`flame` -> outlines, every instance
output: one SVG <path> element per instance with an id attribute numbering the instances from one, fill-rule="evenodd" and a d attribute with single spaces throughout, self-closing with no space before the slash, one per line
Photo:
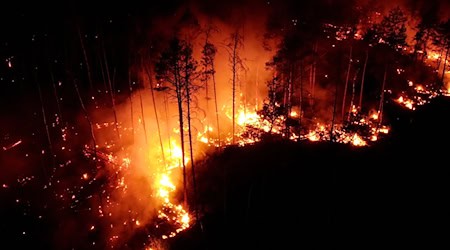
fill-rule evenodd
<path id="1" fill-rule="evenodd" d="M 352 144 L 355 146 L 366 146 L 367 144 L 359 135 L 355 133 L 353 136 L 352 140 Z"/>
<path id="2" fill-rule="evenodd" d="M 319 141 L 320 139 L 319 135 L 315 132 L 317 131 L 310 131 L 307 136 L 307 138 L 311 141 Z"/>
<path id="3" fill-rule="evenodd" d="M 156 180 L 155 186 L 157 187 L 157 195 L 160 199 L 162 203 L 162 208 L 158 212 L 158 218 L 162 219 L 175 227 L 176 228 L 167 235 L 161 235 L 162 239 L 171 238 L 175 236 L 180 232 L 190 227 L 190 216 L 189 214 L 182 205 L 177 205 L 173 203 L 171 195 L 176 191 L 176 185 L 172 181 L 170 177 L 171 171 L 176 168 L 181 168 L 182 152 L 181 148 L 173 141 L 171 141 L 170 148 L 167 150 L 170 152 L 170 156 L 167 162 L 166 171 L 161 172 Z M 188 157 L 185 157 L 185 163 L 188 163 Z"/>
<path id="4" fill-rule="evenodd" d="M 400 104 L 409 109 L 414 110 L 415 110 L 414 103 L 413 101 L 405 97 L 401 96 L 396 100 L 399 104 Z"/>

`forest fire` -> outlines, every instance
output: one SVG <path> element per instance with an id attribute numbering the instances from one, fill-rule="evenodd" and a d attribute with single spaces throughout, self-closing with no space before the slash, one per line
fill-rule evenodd
<path id="1" fill-rule="evenodd" d="M 352 108 L 349 118 L 344 124 L 337 124 L 332 127 L 329 125 L 325 125 L 318 123 L 315 128 L 311 130 L 305 135 L 300 137 L 314 142 L 321 141 L 333 141 L 338 143 L 349 144 L 359 147 L 370 145 L 389 133 L 389 128 L 385 125 L 380 124 L 378 112 L 371 114 L 373 115 L 368 116 L 360 114 L 356 108 Z"/>
<path id="2" fill-rule="evenodd" d="M 396 99 L 395 102 L 410 110 L 416 110 L 417 106 L 421 106 L 427 104 L 433 99 L 441 95 L 445 96 L 447 91 L 439 89 L 434 89 L 437 87 L 429 86 L 425 85 L 415 84 L 411 81 L 408 81 L 408 85 L 409 89 L 402 92 L 401 96 Z"/>
<path id="3" fill-rule="evenodd" d="M 162 207 L 158 209 L 157 215 L 158 221 L 154 223 L 157 235 L 163 240 L 174 237 L 179 233 L 187 229 L 191 226 L 191 216 L 181 204 L 176 204 L 173 197 L 176 191 L 176 187 L 172 180 L 171 173 L 181 167 L 181 149 L 173 141 L 168 150 L 171 156 L 166 159 L 167 165 L 162 165 L 155 167 L 159 170 L 153 174 L 155 180 L 151 188 L 156 190 L 155 196 L 158 200 Z M 133 159 L 127 158 L 120 158 L 111 153 L 106 154 L 99 151 L 95 151 L 86 145 L 85 148 L 85 155 L 90 158 L 95 159 L 95 154 L 100 161 L 104 161 L 110 168 L 114 169 L 117 179 L 113 190 L 117 190 L 122 192 L 121 196 L 125 196 L 128 191 L 129 181 L 126 177 L 134 163 Z M 104 209 L 99 209 L 99 216 L 102 217 L 107 213 L 111 214 L 107 209 L 110 211 L 114 210 L 114 203 L 107 203 Z M 133 222 L 138 227 L 145 223 L 133 218 L 131 222 L 122 222 L 126 225 Z M 81 178 L 86 180 L 90 179 L 88 173 L 84 173 Z M 104 149 L 109 149 L 113 146 L 107 145 Z M 142 162 L 142 160 L 134 159 L 138 162 Z M 116 241 L 117 237 L 113 237 L 114 241 Z M 187 164 L 188 160 L 186 157 L 185 161 Z M 93 230 L 93 225 L 90 230 Z"/>
<path id="4" fill-rule="evenodd" d="M 16 222 L 10 223 L 20 230 L 18 243 L 30 235 L 29 231 L 46 222 L 47 232 L 34 232 L 33 236 L 57 249 L 117 248 L 122 249 L 165 249 L 154 245 L 182 241 L 197 233 L 197 227 L 204 230 L 203 218 L 217 223 L 219 215 L 208 217 L 206 213 L 223 213 L 227 220 L 232 215 L 227 202 L 234 199 L 228 168 L 219 174 L 208 176 L 215 169 L 205 167 L 212 158 L 230 151 L 243 153 L 270 143 L 283 143 L 304 149 L 328 148 L 337 144 L 351 154 L 389 146 L 403 120 L 394 113 L 405 107 L 411 117 L 420 107 L 450 94 L 450 56 L 449 19 L 414 17 L 418 12 L 404 6 L 376 8 L 357 1 L 351 6 L 335 1 L 321 1 L 298 8 L 284 1 L 251 1 L 238 8 L 234 2 L 221 1 L 216 9 L 198 0 L 186 5 L 181 2 L 164 10 L 155 8 L 148 20 L 131 11 L 127 15 L 88 17 L 64 15 L 61 22 L 39 20 L 40 25 L 33 25 L 35 20 L 26 13 L 17 18 L 31 27 L 9 28 L 1 44 L 3 61 L 0 68 L 1 106 L 5 112 L 0 131 L 0 160 L 5 159 L 1 189 L 12 202 L 11 210 L 24 215 L 23 229 Z M 202 196 L 206 185 L 215 178 L 222 178 L 223 197 Z M 253 184 L 247 198 L 248 221 L 252 219 L 258 184 Z M 256 15 L 245 15 L 233 10 L 241 8 L 245 14 L 251 8 Z M 27 197 L 23 198 L 25 189 L 32 189 Z M 207 202 L 225 203 L 205 206 Z"/>

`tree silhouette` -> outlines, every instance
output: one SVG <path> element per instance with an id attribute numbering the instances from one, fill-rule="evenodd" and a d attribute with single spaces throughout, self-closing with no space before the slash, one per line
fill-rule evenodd
<path id="1" fill-rule="evenodd" d="M 229 61 L 232 72 L 232 80 L 231 78 L 232 84 L 232 139 L 233 145 L 235 142 L 235 131 L 236 133 L 235 127 L 236 121 L 235 123 L 236 113 L 236 88 L 239 80 L 238 78 L 238 74 L 241 69 L 244 68 L 242 60 L 239 54 L 239 52 L 243 45 L 243 38 L 238 29 L 231 34 L 229 43 L 227 46 L 229 57 Z"/>
<path id="2" fill-rule="evenodd" d="M 259 115 L 265 120 L 269 122 L 270 128 L 269 133 L 271 132 L 276 121 L 278 119 L 285 114 L 285 108 L 282 104 L 283 94 L 282 90 L 283 86 L 281 85 L 278 77 L 274 76 L 272 79 L 267 82 L 268 92 L 268 98 L 264 102 L 262 110 L 259 111 Z"/>
<path id="3" fill-rule="evenodd" d="M 203 46 L 202 53 L 201 63 L 203 67 L 202 78 L 206 90 L 207 108 L 208 110 L 209 106 L 208 104 L 210 99 L 209 94 L 209 80 L 211 79 L 213 84 L 214 104 L 215 106 L 216 122 L 219 147 L 221 142 L 220 136 L 219 115 L 218 111 L 217 94 L 216 88 L 215 71 L 215 58 L 217 51 L 216 46 L 209 41 L 210 34 L 214 29 L 210 25 L 205 32 L 206 37 L 205 38 L 205 42 Z"/>
<path id="4" fill-rule="evenodd" d="M 442 74 L 440 80 L 441 83 L 444 84 L 444 80 L 446 67 L 448 58 L 449 57 L 450 43 L 450 19 L 448 19 L 448 20 L 439 24 L 436 29 L 436 35 L 434 40 L 434 44 L 442 48 L 443 51 L 445 51 L 445 56 L 443 62 L 443 67 Z"/>
<path id="5" fill-rule="evenodd" d="M 407 18 L 403 11 L 402 11 L 400 7 L 397 7 L 389 11 L 388 15 L 384 16 L 382 20 L 379 24 L 373 24 L 367 31 L 364 38 L 367 42 L 371 44 L 382 43 L 386 43 L 390 47 L 396 50 L 401 50 L 406 44 L 406 25 Z"/>
<path id="6" fill-rule="evenodd" d="M 185 202 L 187 201 L 187 179 L 185 159 L 185 140 L 184 127 L 185 123 L 184 114 L 186 114 L 187 128 L 189 143 L 192 175 L 194 188 L 194 198 L 196 189 L 195 170 L 192 142 L 191 111 L 191 103 L 193 99 L 195 90 L 198 90 L 198 86 L 194 84 L 194 82 L 198 76 L 197 69 L 197 62 L 193 57 L 192 45 L 184 41 L 175 38 L 170 41 L 168 48 L 161 54 L 159 61 L 156 64 L 156 76 L 159 81 L 168 83 L 170 86 L 169 88 L 172 95 L 176 99 L 178 110 L 178 115 L 180 135 L 180 140 L 182 155 L 183 179 Z"/>

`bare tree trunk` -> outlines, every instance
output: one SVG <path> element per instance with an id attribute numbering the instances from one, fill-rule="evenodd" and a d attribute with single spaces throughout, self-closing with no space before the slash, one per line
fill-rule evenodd
<path id="1" fill-rule="evenodd" d="M 312 75 L 312 104 L 314 107 L 315 93 L 316 75 L 317 62 L 318 42 L 315 42 L 313 50 L 314 56 L 313 54 Z"/>
<path id="2" fill-rule="evenodd" d="M 171 130 L 169 126 L 168 107 L 168 102 L 167 93 L 165 92 L 163 92 L 165 113 L 166 125 L 166 130 L 168 141 L 168 145 L 170 149 L 171 145 Z M 169 157 L 172 158 L 172 150 L 169 150 Z"/>
<path id="3" fill-rule="evenodd" d="M 357 77 L 359 70 L 358 68 L 354 74 L 354 76 L 352 82 L 352 93 L 351 98 L 350 107 L 347 120 L 350 120 L 350 116 L 353 109 L 354 103 L 355 94 L 356 90 L 356 83 Z"/>
<path id="4" fill-rule="evenodd" d="M 98 55 L 100 62 L 101 76 L 102 74 L 103 85 L 105 93 L 108 93 L 109 89 L 107 85 L 107 80 L 105 75 L 105 71 L 102 60 L 102 56 L 100 55 Z"/>
<path id="5" fill-rule="evenodd" d="M 359 102 L 358 106 L 360 110 L 362 110 L 362 106 L 363 94 L 365 78 L 366 69 L 368 60 L 368 51 L 367 49 L 366 54 L 364 65 L 362 76 L 361 83 L 360 94 L 359 98 Z"/>
<path id="6" fill-rule="evenodd" d="M 236 31 L 233 38 L 234 40 L 232 54 L 232 135 L 232 143 L 235 144 L 235 116 L 236 110 L 235 106 L 236 102 L 236 85 L 237 65 L 237 56 L 238 36 L 238 31 Z"/>
<path id="7" fill-rule="evenodd" d="M 338 82 L 340 81 L 336 81 L 335 86 L 335 93 L 333 109 L 332 121 L 331 125 L 330 134 L 330 141 L 333 142 L 334 140 L 334 128 L 336 116 L 337 103 L 338 93 Z"/>
<path id="8" fill-rule="evenodd" d="M 161 131 L 160 127 L 158 114 L 156 106 L 155 95 L 154 97 L 153 81 L 152 74 L 150 70 L 145 66 L 144 65 L 149 81 L 151 94 L 153 107 L 156 121 L 157 125 L 158 134 L 160 145 L 161 152 L 162 154 L 163 162 L 166 163 L 163 145 L 162 140 Z"/>
<path id="9" fill-rule="evenodd" d="M 196 206 L 197 202 L 197 187 L 196 183 L 195 166 L 193 150 L 192 130 L 191 127 L 191 106 L 190 108 L 191 101 L 190 84 L 191 86 L 188 70 L 186 70 L 185 77 L 186 96 L 187 114 L 188 132 L 190 155 L 191 166 L 191 170 L 193 185 L 193 203 L 197 222 L 198 220 L 198 211 Z"/>
<path id="10" fill-rule="evenodd" d="M 49 149 L 50 157 L 52 161 L 52 166 L 54 169 L 55 165 L 55 161 L 53 148 L 52 141 L 50 135 L 48 124 L 47 122 L 45 109 L 42 94 L 41 89 L 39 84 L 37 80 L 37 76 L 35 74 L 35 79 L 38 90 L 39 98 L 40 98 L 42 117 L 46 133 Z M 44 167 L 44 174 L 46 178 L 47 172 Z"/>
<path id="11" fill-rule="evenodd" d="M 299 80 L 300 87 L 299 102 L 299 119 L 300 127 L 302 124 L 302 114 L 303 110 L 302 106 L 303 102 L 303 68 L 303 62 L 304 61 L 300 60 L 300 68 L 299 73 L 300 71 Z"/>
<path id="12" fill-rule="evenodd" d="M 182 157 L 181 161 L 183 174 L 184 202 L 186 205 L 188 201 L 187 196 L 187 177 L 186 173 L 185 154 L 184 128 L 183 109 L 183 94 L 182 85 L 180 81 L 180 70 L 178 65 L 176 63 L 175 68 L 175 89 L 176 93 L 177 103 L 179 118 L 179 128 L 181 149 L 182 153 Z"/>
<path id="13" fill-rule="evenodd" d="M 387 75 L 387 71 L 388 65 L 386 64 L 383 80 L 382 87 L 380 95 L 380 100 L 378 112 L 379 116 L 378 123 L 377 127 L 376 132 L 378 132 L 378 129 L 382 123 L 383 116 L 384 98 L 384 93 L 386 82 Z"/>
<path id="14" fill-rule="evenodd" d="M 97 152 L 97 146 L 94 132 L 93 125 L 86 108 L 80 94 L 76 80 L 73 80 L 74 85 L 78 98 L 80 102 L 81 107 L 84 113 L 85 117 L 88 122 L 90 130 L 92 142 L 93 142 L 93 150 L 95 159 L 97 159 L 97 155 L 96 150 Z"/>
<path id="15" fill-rule="evenodd" d="M 290 64 L 289 77 L 287 87 L 287 98 L 285 108 L 286 108 L 286 112 L 285 117 L 286 117 L 285 124 L 285 135 L 288 139 L 290 136 L 290 129 L 287 123 L 288 119 L 287 119 L 290 115 L 292 108 L 292 84 L 294 72 L 294 66 L 292 62 Z"/>
<path id="16" fill-rule="evenodd" d="M 90 67 L 89 62 L 86 51 L 83 40 L 79 26 L 77 24 L 77 29 L 80 41 L 81 46 L 83 53 L 83 55 L 86 65 L 87 72 L 89 84 L 90 85 L 90 89 L 91 93 L 95 93 L 93 91 L 93 85 L 92 80 Z"/>
<path id="17" fill-rule="evenodd" d="M 112 105 L 115 123 L 115 128 L 118 140 L 120 140 L 121 139 L 118 125 L 117 112 L 116 112 L 114 92 L 110 76 L 108 64 L 106 54 L 104 48 L 105 47 L 102 47 L 103 51 L 103 55 L 105 64 L 106 72 L 110 94 L 111 101 Z"/>
<path id="18" fill-rule="evenodd" d="M 145 120 L 144 110 L 142 97 L 141 90 L 138 90 L 140 102 L 140 106 L 142 121 L 144 131 L 145 141 L 145 142 L 148 147 L 148 139 L 146 127 Z"/>
<path id="19" fill-rule="evenodd" d="M 57 91 L 56 85 L 55 82 L 54 75 L 51 68 L 50 67 L 50 72 L 52 84 L 53 92 L 56 102 L 58 115 L 59 117 L 59 122 L 63 122 L 63 118 L 61 109 L 59 97 Z"/>
<path id="20" fill-rule="evenodd" d="M 438 71 L 439 70 L 442 59 L 442 56 L 444 49 L 442 48 L 439 53 L 438 64 L 437 63 L 436 71 Z"/>
<path id="21" fill-rule="evenodd" d="M 447 62 L 446 64 L 448 58 L 450 46 L 450 41 L 448 46 L 447 44 L 447 49 L 445 59 L 444 61 L 442 74 L 441 78 L 441 82 L 443 86 L 444 87 L 445 87 L 444 85 L 444 81 L 446 66 Z"/>
<path id="22" fill-rule="evenodd" d="M 349 60 L 347 72 L 346 77 L 345 87 L 344 88 L 343 99 L 341 113 L 342 111 L 341 117 L 343 123 L 344 121 L 345 110 L 346 98 L 348 86 L 349 77 L 351 68 L 352 58 L 352 45 L 350 48 Z"/>
<path id="23" fill-rule="evenodd" d="M 216 82 L 215 78 L 214 67 L 214 62 L 212 62 L 212 66 L 213 72 L 212 76 L 213 82 L 214 97 L 215 105 L 216 118 L 217 128 L 218 139 L 219 143 L 219 148 L 221 145 L 220 131 L 219 120 L 218 104 L 217 97 Z"/>
<path id="24" fill-rule="evenodd" d="M 134 117 L 133 113 L 134 113 L 133 109 L 133 105 L 132 94 L 133 90 L 131 81 L 131 77 L 130 70 L 128 70 L 128 76 L 129 94 L 130 108 L 130 112 L 131 118 L 130 116 L 131 121 L 132 137 L 132 141 L 134 145 L 134 135 L 135 131 L 134 126 Z"/>

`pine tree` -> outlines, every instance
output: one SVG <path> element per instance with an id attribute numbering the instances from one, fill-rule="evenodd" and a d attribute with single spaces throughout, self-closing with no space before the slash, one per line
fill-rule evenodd
<path id="1" fill-rule="evenodd" d="M 159 80 L 163 82 L 167 82 L 170 86 L 170 92 L 176 99 L 178 110 L 180 136 L 180 140 L 182 155 L 183 178 L 185 201 L 187 200 L 187 177 L 185 160 L 185 141 L 184 126 L 186 121 L 188 126 L 187 132 L 188 132 L 192 175 L 194 188 L 194 198 L 196 189 L 195 170 L 194 162 L 191 120 L 191 104 L 193 100 L 194 94 L 198 89 L 198 85 L 193 84 L 198 76 L 197 69 L 197 62 L 193 57 L 192 45 L 184 41 L 175 38 L 170 41 L 169 46 L 161 55 L 159 60 L 156 65 L 156 75 Z M 184 116 L 186 114 L 186 120 Z"/>

